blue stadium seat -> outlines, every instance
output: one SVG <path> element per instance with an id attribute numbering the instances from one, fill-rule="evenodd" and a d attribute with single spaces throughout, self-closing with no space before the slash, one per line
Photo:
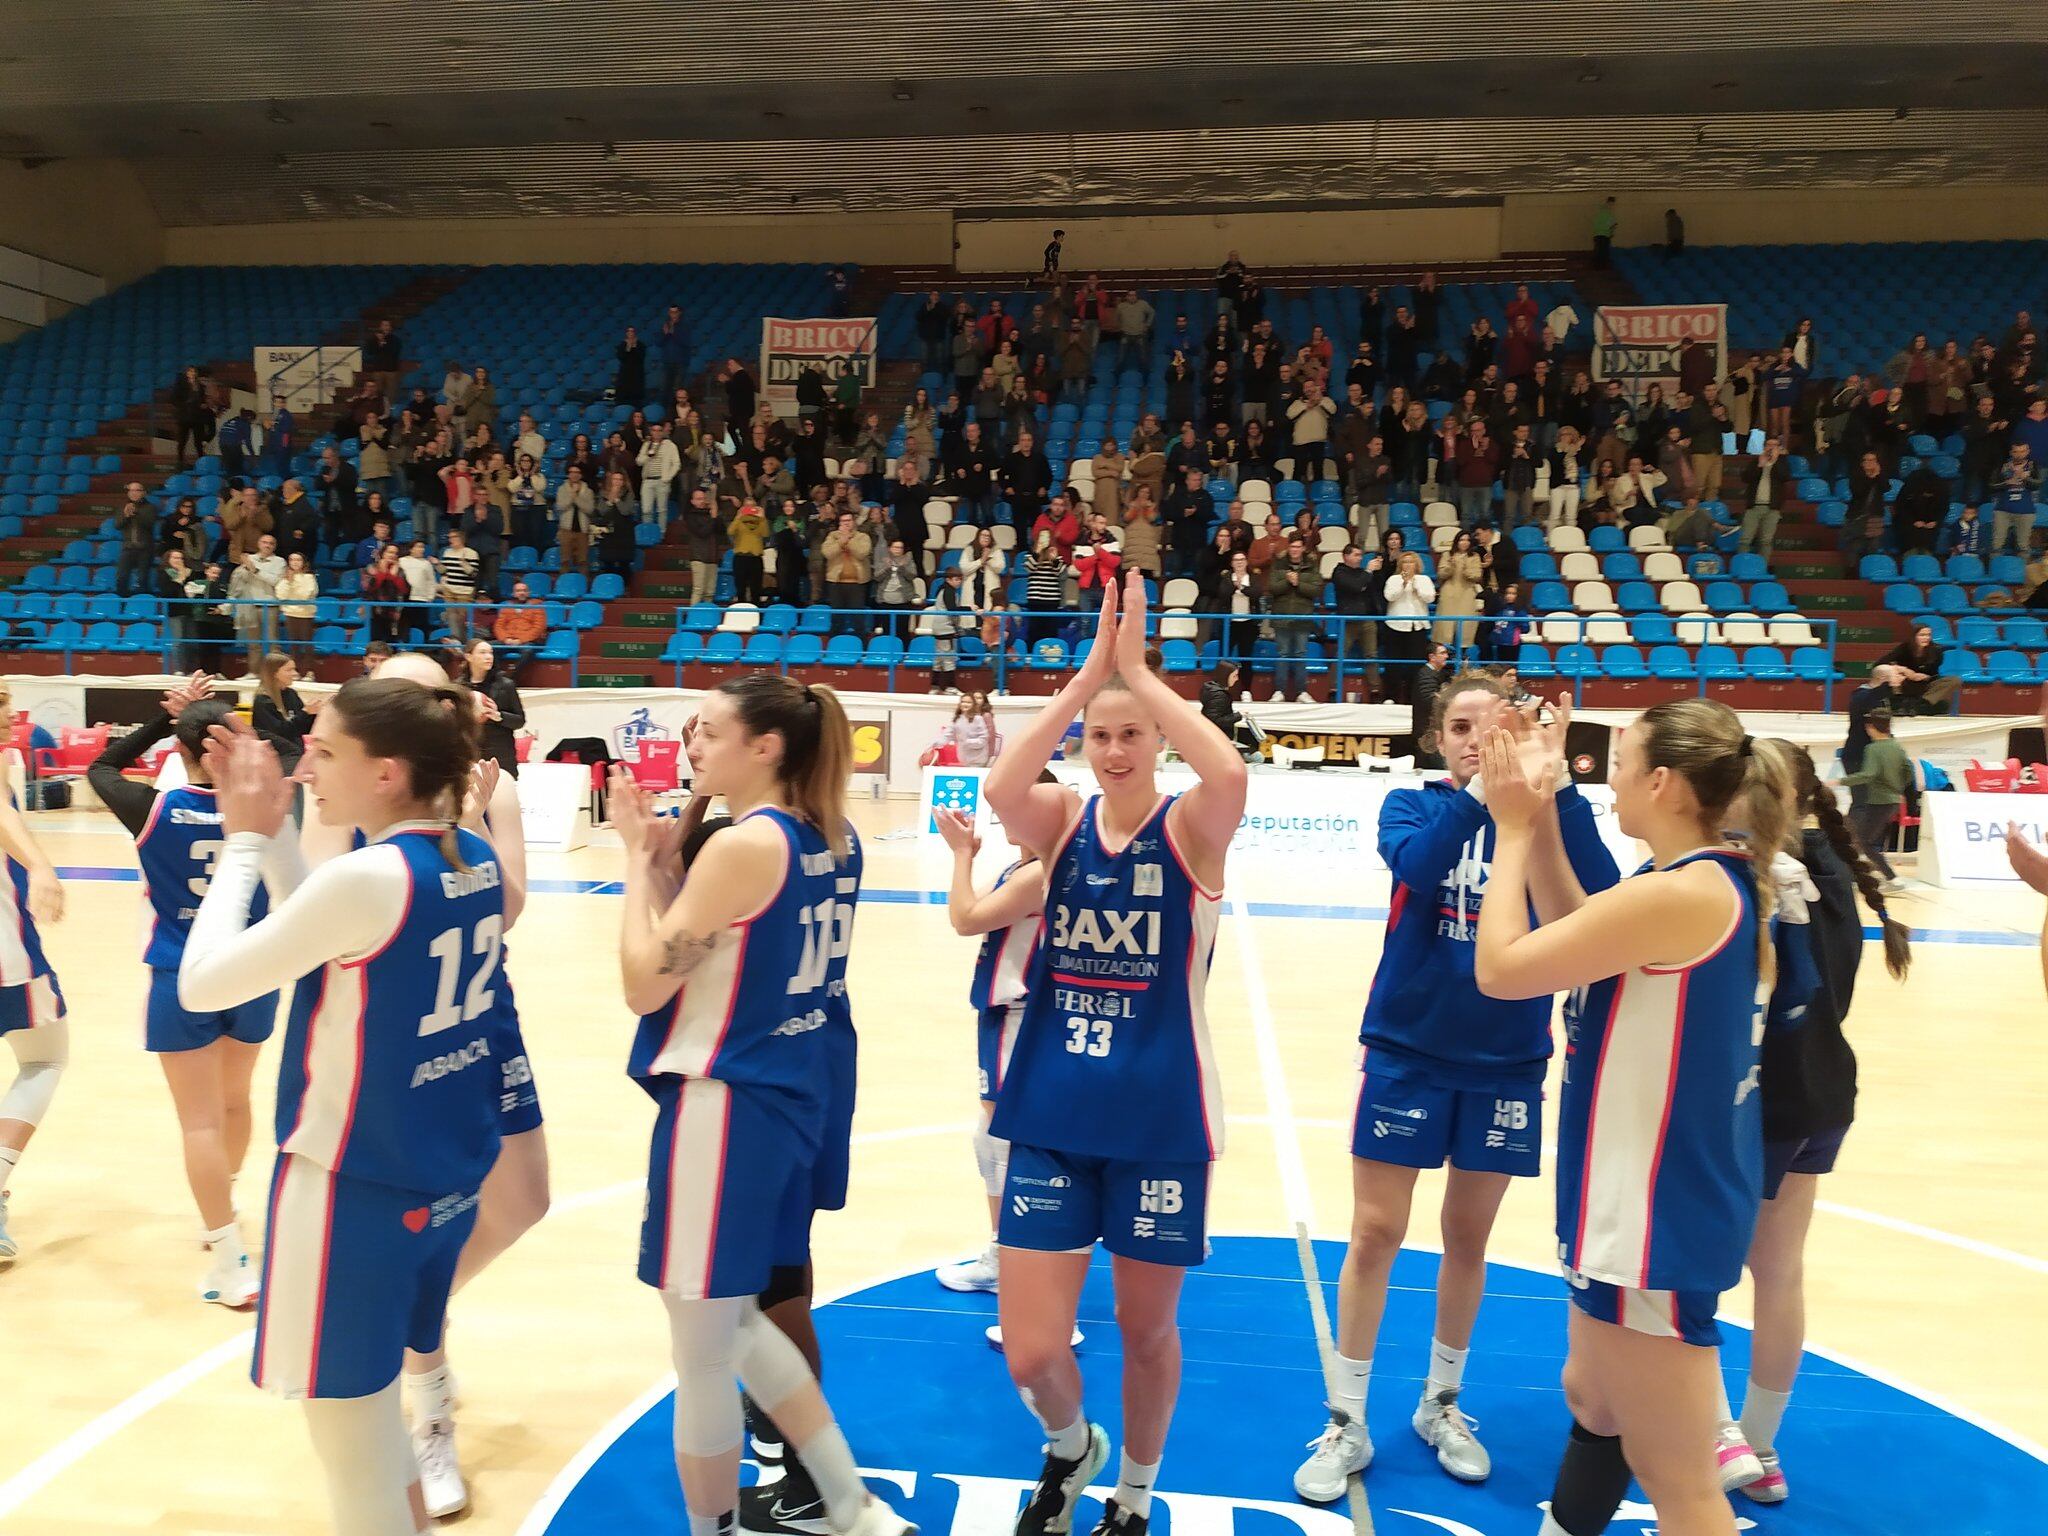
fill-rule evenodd
<path id="1" fill-rule="evenodd" d="M 835 667 L 850 667 L 859 665 L 863 658 L 863 647 L 859 638 L 851 635 L 841 634 L 831 636 L 825 646 L 823 660 L 825 665 Z"/>
<path id="2" fill-rule="evenodd" d="M 1795 677 L 1783 654 L 1776 646 L 1750 646 L 1742 652 L 1742 668 L 1752 680 L 1769 681 L 1788 681 Z"/>
<path id="3" fill-rule="evenodd" d="M 1642 653 L 1636 646 L 1629 643 L 1606 646 L 1601 653 L 1601 669 L 1608 678 L 1629 680 L 1650 678 L 1652 674 Z"/>
<path id="4" fill-rule="evenodd" d="M 717 631 L 706 638 L 702 659 L 706 665 L 731 666 L 740 662 L 742 650 L 742 639 L 737 633 L 726 631 Z"/>
<path id="5" fill-rule="evenodd" d="M 1660 644 L 1652 647 L 1647 658 L 1648 665 L 1654 677 L 1666 680 L 1692 679 L 1696 674 L 1696 666 L 1691 653 L 1683 647 L 1673 644 Z"/>
<path id="6" fill-rule="evenodd" d="M 1557 674 L 1548 647 L 1536 642 L 1523 642 L 1517 649 L 1517 663 L 1520 674 L 1525 679 L 1549 678 Z"/>
<path id="7" fill-rule="evenodd" d="M 660 658 L 664 661 L 686 665 L 694 664 L 702 658 L 705 637 L 700 632 L 685 629 L 676 631 L 670 635 Z"/>

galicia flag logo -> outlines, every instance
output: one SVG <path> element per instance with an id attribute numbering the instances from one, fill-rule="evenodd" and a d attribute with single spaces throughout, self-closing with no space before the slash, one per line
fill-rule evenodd
<path id="1" fill-rule="evenodd" d="M 1009 1536 L 1041 1464 L 1042 1436 L 982 1333 L 995 1314 L 995 1297 L 947 1293 L 924 1271 L 866 1288 L 818 1312 L 828 1396 L 870 1484 L 930 1536 Z M 1181 1309 L 1185 1379 L 1152 1510 L 1152 1536 L 1354 1536 L 1350 1508 L 1307 1506 L 1294 1496 L 1290 1478 L 1325 1419 L 1324 1392 L 1308 1298 L 1292 1237 L 1217 1237 L 1208 1264 L 1189 1271 Z M 1492 1265 L 1461 1400 L 1494 1460 L 1491 1479 L 1469 1487 L 1446 1476 L 1409 1424 L 1428 1363 L 1436 1257 L 1404 1250 L 1395 1268 L 1366 1411 L 1377 1455 L 1363 1482 L 1377 1536 L 1528 1536 L 1540 1526 L 1570 1422 L 1558 1383 L 1570 1302 L 1559 1275 Z M 2048 1501 L 2048 1465 L 2017 1444 L 1833 1359 L 1808 1355 L 1779 1443 L 1793 1498 L 1773 1509 L 1734 1499 L 1739 1528 L 1773 1536 L 1860 1536 L 1912 1532 L 2001 1536 L 2035 1532 Z M 598 1536 L 683 1530 L 685 1515 L 673 1464 L 671 1399 L 664 1394 L 589 1449 L 521 1526 L 521 1536 Z M 1107 1262 L 1098 1252 L 1080 1306 L 1088 1412 L 1121 1448 L 1118 1341 Z M 1655 1512 L 1635 1489 L 1610 1529 L 1617 1536 L 1657 1536 Z M 1739 1402 L 1749 1336 L 1725 1324 L 1724 1366 Z M 1088 1536 L 1114 1483 L 1112 1467 L 1077 1510 L 1073 1536 Z M 1333 1296 L 1343 1246 L 1319 1241 L 1315 1257 Z M 1969 1467 L 1969 1477 L 1904 1476 L 1901 1468 Z"/>

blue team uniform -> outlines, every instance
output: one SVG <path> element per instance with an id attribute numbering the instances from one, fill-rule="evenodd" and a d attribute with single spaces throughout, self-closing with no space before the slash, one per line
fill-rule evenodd
<path id="1" fill-rule="evenodd" d="M 28 907 L 28 875 L 25 867 L 9 856 L 6 860 L 5 880 L 0 882 L 0 1036 L 18 1030 L 48 1025 L 65 1019 L 64 998 Z M 19 804 L 10 785 L 8 792 L 9 802 L 18 810 Z"/>
<path id="2" fill-rule="evenodd" d="M 1762 1134 L 1759 1059 L 1765 1000 L 1760 994 L 1753 876 L 1748 856 L 1721 848 L 1688 853 L 1665 868 L 1709 861 L 1726 874 L 1738 902 L 1728 930 L 1712 950 L 1687 965 L 1636 968 L 1574 992 L 1567 1007 L 1567 1044 L 1557 1165 L 1557 1231 L 1561 1258 L 1577 1306 L 1602 1320 L 1704 1346 L 1719 1342 L 1713 1318 L 1719 1295 L 1739 1281 L 1762 1198 Z"/>
<path id="3" fill-rule="evenodd" d="M 363 958 L 330 962 L 298 982 L 290 1009 L 278 1090 L 277 1127 L 281 1152 L 271 1185 L 265 1274 L 253 1372 L 257 1384 L 290 1397 L 355 1397 L 381 1390 L 398 1373 L 404 1349 L 437 1349 L 457 1258 L 474 1224 L 478 1189 L 499 1152 L 499 1116 L 491 1014 L 500 971 L 503 910 L 500 870 L 488 844 L 466 830 L 456 833 L 463 870 L 442 855 L 439 826 L 404 825 L 356 856 L 402 859 L 411 892 L 386 943 Z"/>
<path id="4" fill-rule="evenodd" d="M 977 1067 L 980 1099 L 993 1103 L 1002 1088 L 1023 1016 L 1029 970 L 1037 952 L 1041 923 L 1037 917 L 984 934 L 970 986 L 970 1003 L 977 1016 Z M 998 890 L 1028 862 L 1020 860 L 1004 869 L 994 883 Z"/>
<path id="5" fill-rule="evenodd" d="M 274 1031 L 278 994 L 272 993 L 219 1012 L 196 1013 L 181 1006 L 176 978 L 192 923 L 223 842 L 222 819 L 212 787 L 190 784 L 159 793 L 135 841 L 149 918 L 143 957 L 150 973 L 145 1014 L 145 1049 L 162 1054 L 200 1049 L 225 1036 L 248 1044 L 266 1041 Z M 250 922 L 260 921 L 268 909 L 267 892 L 259 885 L 251 904 Z"/>
<path id="6" fill-rule="evenodd" d="M 627 1069 L 658 1104 L 638 1271 L 643 1282 L 687 1299 L 756 1295 L 766 1287 L 774 1264 L 784 1201 L 793 1180 L 806 1180 L 821 1148 L 826 1109 L 825 1034 L 833 1025 L 826 992 L 838 921 L 839 866 L 821 832 L 788 811 L 762 807 L 734 824 L 765 817 L 786 841 L 786 864 L 780 887 L 760 909 L 716 934 L 711 952 L 667 1004 L 640 1018 Z"/>
<path id="7" fill-rule="evenodd" d="M 1168 830 L 1173 797 L 1164 797 L 1126 847 L 1113 853 L 1103 844 L 1100 795 L 1090 799 L 1052 858 L 1038 951 L 1031 964 L 1023 1020 L 989 1130 L 1012 1144 L 998 1240 L 1006 1246 L 1046 1251 L 1084 1249 L 1100 1238 L 1111 1253 L 1156 1263 L 1195 1265 L 1203 1260 L 1208 1173 L 1223 1144 L 1222 1098 L 1205 1012 L 1205 991 L 1222 896 L 1198 885 Z"/>
<path id="8" fill-rule="evenodd" d="M 827 1025 L 819 1031 L 821 1086 L 825 1108 L 819 1148 L 807 1176 L 791 1180 L 779 1218 L 775 1250 L 775 1265 L 794 1267 L 809 1263 L 811 1221 L 816 1212 L 845 1208 L 850 1180 L 850 1148 L 857 1087 L 857 1040 L 846 979 L 852 931 L 864 868 L 864 857 L 857 833 L 848 825 L 849 855 L 834 874 L 833 938 L 825 982 Z"/>
<path id="9" fill-rule="evenodd" d="M 544 1122 L 537 1091 L 537 1086 L 523 1039 L 514 990 L 510 981 L 508 946 L 501 944 L 501 966 L 493 987 L 494 1001 L 491 1017 L 494 1056 L 499 1066 L 500 1137 L 516 1135 L 539 1129 Z M 365 847 L 365 839 L 359 830 L 353 834 L 352 847 Z"/>
<path id="10" fill-rule="evenodd" d="M 1478 921 L 1496 836 L 1493 820 L 1477 796 L 1442 779 L 1387 795 L 1379 822 L 1379 849 L 1394 882 L 1382 953 L 1361 1024 L 1362 1074 L 1351 1147 L 1356 1157 L 1404 1167 L 1437 1168 L 1447 1160 L 1460 1169 L 1533 1177 L 1540 1171 L 1543 1117 L 1542 1082 L 1551 1050 L 1551 997 L 1505 1001 L 1482 995 L 1473 979 Z M 1573 869 L 1588 893 L 1606 888 L 1619 878 L 1586 799 L 1569 785 L 1555 796 L 1562 840 Z"/>

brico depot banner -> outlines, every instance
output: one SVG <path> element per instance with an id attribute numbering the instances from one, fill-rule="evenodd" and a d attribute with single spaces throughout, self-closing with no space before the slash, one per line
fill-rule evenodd
<path id="1" fill-rule="evenodd" d="M 1713 378 L 1721 381 L 1727 374 L 1727 312 L 1725 303 L 1687 305 L 1603 306 L 1595 313 L 1592 370 L 1594 380 L 1620 379 L 1630 401 L 1639 401 L 1652 383 L 1661 384 L 1668 399 L 1678 386 L 1680 343 L 1687 337 L 1710 352 Z"/>
<path id="2" fill-rule="evenodd" d="M 795 414 L 796 386 L 803 368 L 815 364 L 822 367 L 828 391 L 844 374 L 857 373 L 864 387 L 872 387 L 876 377 L 878 322 L 874 318 L 800 319 L 768 317 L 763 320 L 761 366 L 762 396 L 781 414 Z"/>

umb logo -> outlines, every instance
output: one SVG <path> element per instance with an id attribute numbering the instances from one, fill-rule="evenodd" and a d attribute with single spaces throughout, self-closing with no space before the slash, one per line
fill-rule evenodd
<path id="1" fill-rule="evenodd" d="M 1180 1180 L 1142 1180 L 1140 1186 L 1140 1210 L 1170 1215 L 1180 1213 L 1183 1208 L 1183 1186 Z"/>

